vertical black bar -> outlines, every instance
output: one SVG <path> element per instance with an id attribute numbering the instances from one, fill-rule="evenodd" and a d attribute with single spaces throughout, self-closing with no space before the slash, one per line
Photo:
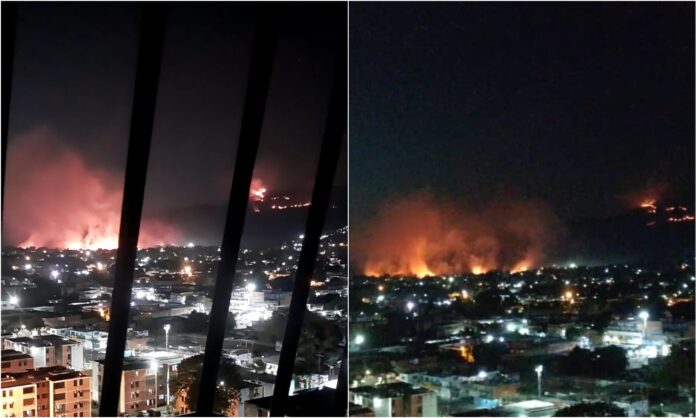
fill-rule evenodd
<path id="1" fill-rule="evenodd" d="M 345 346 L 338 377 L 337 385 L 334 397 L 334 411 L 333 416 L 347 416 L 348 410 L 348 398 L 347 389 L 348 385 L 347 366 L 348 361 L 347 352 L 347 344 Z"/>
<path id="2" fill-rule="evenodd" d="M 347 71 L 345 38 L 338 46 L 334 84 L 330 98 L 328 113 L 311 203 L 309 209 L 302 247 L 296 273 L 285 333 L 279 361 L 279 365 L 270 412 L 270 416 L 284 416 L 303 320 L 309 293 L 311 276 L 314 270 L 320 239 L 329 205 L 336 168 L 340 154 L 347 116 Z"/>
<path id="3" fill-rule="evenodd" d="M 253 41 L 248 80 L 233 179 L 230 194 L 220 254 L 221 259 L 219 265 L 210 316 L 210 321 L 200 382 L 196 416 L 211 416 L 213 412 L 217 375 L 222 353 L 226 324 L 239 250 L 248 203 L 249 191 L 261 133 L 277 41 L 277 23 L 278 5 L 258 5 L 256 34 Z"/>
<path id="4" fill-rule="evenodd" d="M 146 3 L 143 7 L 142 24 L 138 54 L 130 132 L 119 237 L 119 244 L 116 258 L 115 279 L 110 313 L 111 313 L 99 412 L 99 416 L 117 416 L 120 393 L 120 387 L 130 308 L 132 286 L 146 180 L 147 169 L 155 112 L 157 94 L 165 34 L 167 7 L 156 3 Z"/>
<path id="5" fill-rule="evenodd" d="M 1 203 L 2 207 L 0 209 L 4 214 L 4 198 L 7 148 L 7 142 L 9 115 L 9 111 L 11 95 L 16 29 L 17 3 L 13 2 L 3 2 L 1 12 L 2 20 L 2 83 L 1 87 L 2 91 L 2 176 Z"/>

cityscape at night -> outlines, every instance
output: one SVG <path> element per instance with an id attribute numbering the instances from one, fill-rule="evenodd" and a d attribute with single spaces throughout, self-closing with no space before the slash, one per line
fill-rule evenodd
<path id="1" fill-rule="evenodd" d="M 334 92 L 346 89 L 344 72 L 346 5 L 325 3 L 288 5 L 243 3 L 119 4 L 3 3 L 3 203 L 1 303 L 2 417 L 176 416 L 181 415 L 254 416 L 285 415 L 284 410 L 314 415 L 330 406 L 347 411 L 346 387 L 337 383 L 346 370 L 348 229 L 344 98 Z"/>
<path id="2" fill-rule="evenodd" d="M 694 3 L 478 3 L 352 3 L 350 10 L 350 135 L 349 410 L 351 416 L 419 416 L 694 416 Z"/>
<path id="3" fill-rule="evenodd" d="M 98 377 L 102 372 L 107 340 L 115 250 L 62 250 L 30 247 L 26 248 L 5 248 L 3 255 L 3 303 L 2 308 L 3 388 L 17 388 L 17 410 L 23 405 L 21 388 L 43 380 L 41 374 L 55 375 L 54 382 L 81 378 L 79 392 L 83 394 L 60 405 L 37 404 L 36 414 L 49 407 L 90 416 L 99 399 Z M 191 244 L 182 247 L 164 246 L 139 250 L 135 275 L 123 381 L 139 381 L 144 387 L 134 386 L 122 393 L 123 414 L 133 415 L 155 411 L 170 415 L 191 412 L 195 408 L 187 402 L 186 391 L 192 391 L 186 375 L 179 375 L 182 365 L 195 361 L 204 351 L 215 273 L 219 259 L 219 248 Z M 277 346 L 281 341 L 292 290 L 292 280 L 301 246 L 300 236 L 278 247 L 261 250 L 242 249 L 240 256 L 239 281 L 231 297 L 224 349 L 224 362 L 229 362 L 228 385 L 236 391 L 230 395 L 237 400 L 230 413 L 244 417 L 245 402 L 272 394 L 278 363 Z M 342 353 L 340 345 L 345 333 L 347 306 L 346 258 L 347 228 L 341 228 L 323 236 L 311 295 L 306 308 L 310 312 L 295 368 L 294 390 L 335 386 Z M 323 338 L 324 344 L 317 346 L 312 343 L 313 338 Z"/>
<path id="4" fill-rule="evenodd" d="M 696 2 L 319 1 L 315 2 L 2 2 L 0 9 L 2 119 L 0 265 L 0 417 L 599 417 L 696 417 Z"/>

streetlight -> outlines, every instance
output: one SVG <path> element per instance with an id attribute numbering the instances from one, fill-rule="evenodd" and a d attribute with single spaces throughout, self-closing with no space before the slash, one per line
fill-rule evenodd
<path id="1" fill-rule="evenodd" d="M 406 307 L 408 311 L 412 311 L 415 307 L 415 303 L 411 301 L 408 301 L 406 305 Z"/>
<path id="2" fill-rule="evenodd" d="M 170 329 L 170 324 L 165 324 L 163 328 L 165 332 L 165 351 L 168 351 L 168 333 Z"/>
<path id="3" fill-rule="evenodd" d="M 543 365 L 537 365 L 534 370 L 537 374 L 537 380 L 538 396 L 541 397 L 541 376 L 543 369 Z"/>
<path id="4" fill-rule="evenodd" d="M 362 334 L 358 334 L 355 338 L 355 344 L 357 345 L 361 345 L 364 343 L 365 339 L 365 338 Z"/>
<path id="5" fill-rule="evenodd" d="M 639 318 L 643 320 L 643 339 L 645 339 L 646 334 L 647 322 L 649 315 L 648 311 L 644 310 L 643 310 L 638 314 Z"/>
<path id="6" fill-rule="evenodd" d="M 11 296 L 10 295 L 9 301 L 10 305 L 18 306 L 19 302 L 19 298 L 15 295 Z"/>

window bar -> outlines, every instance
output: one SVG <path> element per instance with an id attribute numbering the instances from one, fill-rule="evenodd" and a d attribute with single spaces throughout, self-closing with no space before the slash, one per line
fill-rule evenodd
<path id="1" fill-rule="evenodd" d="M 99 416 L 117 416 L 124 355 L 126 343 L 135 262 L 146 180 L 148 162 L 155 112 L 157 94 L 165 34 L 167 9 L 165 5 L 149 3 L 143 6 L 142 24 L 135 81 L 130 133 L 128 149 L 118 247 L 115 268 L 115 276 L 103 379 Z"/>
<path id="2" fill-rule="evenodd" d="M 270 416 L 285 416 L 289 390 L 310 287 L 310 282 L 314 269 L 321 236 L 330 201 L 334 178 L 341 150 L 341 145 L 346 125 L 347 109 L 347 79 L 345 38 L 337 49 L 337 58 L 334 83 L 331 94 L 327 118 L 311 203 L 309 209 L 303 242 L 295 278 L 285 333 L 281 351 L 271 407 Z"/>
<path id="3" fill-rule="evenodd" d="M 249 193 L 263 122 L 277 41 L 278 5 L 262 5 L 257 11 L 257 26 L 252 47 L 249 72 L 233 179 L 229 199 L 225 225 L 220 252 L 220 260 L 211 309 L 210 320 L 200 381 L 196 415 L 201 416 L 212 416 L 217 378 L 217 373 L 221 359 L 227 318 L 246 212 L 248 204 Z"/>
<path id="4" fill-rule="evenodd" d="M 12 79 L 14 55 L 16 31 L 17 3 L 13 2 L 2 2 L 2 9 L 2 83 L 1 87 L 2 91 L 2 184 L 1 196 L 2 206 L 1 210 L 4 214 L 4 199 L 5 181 L 8 131 L 9 111 L 11 95 Z"/>
<path id="5" fill-rule="evenodd" d="M 334 416 L 347 416 L 348 410 L 347 382 L 348 378 L 347 373 L 347 343 L 344 347 L 343 355 L 339 372 L 337 385 L 334 397 Z"/>

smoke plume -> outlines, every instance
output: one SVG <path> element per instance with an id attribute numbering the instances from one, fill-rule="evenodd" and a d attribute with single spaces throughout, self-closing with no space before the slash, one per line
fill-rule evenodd
<path id="1" fill-rule="evenodd" d="M 62 143 L 59 137 L 49 129 L 41 128 L 13 138 L 8 147 L 3 230 L 5 244 L 21 246 L 42 246 L 56 248 L 117 248 L 123 187 L 123 176 L 91 167 L 83 157 Z M 154 219 L 143 219 L 139 237 L 139 246 L 144 247 L 177 242 L 179 233 L 176 228 Z"/>
<path id="2" fill-rule="evenodd" d="M 351 231 L 351 245 L 352 257 L 360 272 L 368 276 L 397 275 L 425 276 L 467 273 L 481 274 L 494 269 L 520 271 L 540 266 L 548 255 L 547 250 L 553 246 L 560 224 L 556 217 L 542 204 L 528 201 L 501 201 L 475 210 L 450 201 L 444 201 L 439 197 L 435 200 L 429 193 L 418 193 L 384 203 L 375 217 L 368 222 L 364 228 Z"/>

